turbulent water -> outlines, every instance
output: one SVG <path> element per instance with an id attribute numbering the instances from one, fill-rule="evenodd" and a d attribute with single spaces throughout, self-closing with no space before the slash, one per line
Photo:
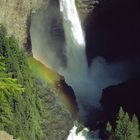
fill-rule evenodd
<path id="1" fill-rule="evenodd" d="M 98 131 L 94 132 L 90 132 L 88 128 L 85 128 L 79 132 L 76 132 L 78 128 L 78 127 L 74 125 L 74 126 L 70 131 L 70 133 L 67 139 L 68 140 L 100 140 L 98 137 Z"/>
<path id="2" fill-rule="evenodd" d="M 86 138 L 88 135 L 89 130 L 86 128 L 81 131 L 78 133 L 76 133 L 77 128 L 75 125 L 70 131 L 70 133 L 67 139 L 68 140 L 87 140 L 87 138 Z M 89 138 L 88 140 L 90 140 Z"/>

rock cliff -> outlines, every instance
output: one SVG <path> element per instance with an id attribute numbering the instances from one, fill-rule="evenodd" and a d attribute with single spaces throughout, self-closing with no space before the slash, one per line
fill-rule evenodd
<path id="1" fill-rule="evenodd" d="M 12 138 L 14 137 L 10 135 L 4 131 L 0 131 L 0 140 L 16 140 Z"/>
<path id="2" fill-rule="evenodd" d="M 1 0 L 0 3 L 0 23 L 3 23 L 6 27 L 9 35 L 14 35 L 19 42 L 19 45 L 22 47 L 27 44 L 29 35 L 28 33 L 29 31 L 30 22 L 30 18 L 31 12 L 33 12 L 38 9 L 42 6 L 44 5 L 47 6 L 47 4 L 48 0 L 14 0 L 13 1 L 9 0 Z"/>
<path id="3" fill-rule="evenodd" d="M 81 21 L 81 22 L 83 26 L 84 27 L 86 23 L 86 19 L 89 14 L 91 13 L 95 6 L 98 2 L 97 0 L 81 0 L 83 1 L 79 0 L 75 0 L 76 4 L 79 14 Z"/>

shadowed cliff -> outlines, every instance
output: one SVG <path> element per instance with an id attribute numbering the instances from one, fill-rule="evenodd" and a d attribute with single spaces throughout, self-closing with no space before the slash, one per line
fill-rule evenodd
<path id="1" fill-rule="evenodd" d="M 94 8 L 93 12 L 89 15 L 87 19 L 86 34 L 86 48 L 87 56 L 89 64 L 91 63 L 93 58 L 97 56 L 101 56 L 105 58 L 108 62 L 120 61 L 124 59 L 128 58 L 132 56 L 138 56 L 139 58 L 140 52 L 140 43 L 139 39 L 140 31 L 140 17 L 139 19 L 140 14 L 139 1 L 137 0 L 132 1 L 130 0 L 117 0 L 113 1 L 109 0 L 101 0 L 99 4 Z"/>

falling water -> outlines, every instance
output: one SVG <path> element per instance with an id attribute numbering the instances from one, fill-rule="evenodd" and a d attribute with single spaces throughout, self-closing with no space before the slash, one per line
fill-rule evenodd
<path id="1" fill-rule="evenodd" d="M 65 32 L 66 42 L 66 49 L 67 63 L 67 67 L 60 70 L 60 72 L 65 78 L 68 84 L 72 86 L 76 94 L 79 105 L 80 107 L 81 105 L 80 103 L 82 102 L 78 96 L 84 95 L 83 92 L 87 92 L 85 91 L 81 91 L 81 86 L 85 86 L 88 85 L 88 69 L 86 57 L 85 52 L 85 40 L 83 31 L 81 25 L 80 21 L 76 7 L 75 2 L 75 0 L 60 0 L 60 9 L 63 15 L 63 24 Z"/>
<path id="2" fill-rule="evenodd" d="M 60 0 L 60 9 L 62 13 L 63 11 L 63 14 L 64 20 L 69 22 L 71 22 L 67 24 L 70 24 L 70 28 L 69 30 L 71 34 L 71 38 L 72 36 L 73 41 L 75 41 L 75 44 L 76 42 L 78 46 L 80 46 L 84 47 L 85 45 L 85 41 L 81 25 L 77 10 L 75 4 L 75 0 Z"/>
<path id="3" fill-rule="evenodd" d="M 66 40 L 66 54 L 68 62 L 67 67 L 67 68 L 64 73 L 64 77 L 65 76 L 67 75 L 66 80 L 70 78 L 72 76 L 76 74 L 78 79 L 80 80 L 81 74 L 85 75 L 86 72 L 87 74 L 87 64 L 85 54 L 85 41 L 84 36 L 81 25 L 77 10 L 75 4 L 75 0 L 60 0 L 60 9 L 63 15 L 64 23 L 65 34 Z M 69 75 L 65 74 L 67 73 L 71 74 Z M 69 79 L 68 81 L 70 81 Z"/>
<path id="4" fill-rule="evenodd" d="M 63 15 L 64 25 L 66 40 L 66 48 L 67 64 L 67 68 L 59 72 L 63 75 L 64 75 L 65 79 L 66 79 L 67 83 L 71 85 L 77 94 L 77 97 L 83 92 L 80 90 L 80 86 L 86 86 L 87 82 L 88 73 L 88 69 L 87 64 L 85 52 L 85 41 L 84 36 L 81 25 L 77 10 L 75 4 L 75 0 L 60 0 L 60 9 Z M 77 128 L 75 125 L 70 131 L 70 133 L 67 139 L 68 140 L 91 140 L 94 138 L 88 138 L 89 136 L 89 130 L 86 128 L 85 128 L 81 131 L 78 133 L 76 133 Z M 79 98 L 77 98 L 79 106 L 81 106 Z M 80 110 L 81 112 L 83 111 L 81 110 Z"/>
<path id="5" fill-rule="evenodd" d="M 117 84 L 127 79 L 126 77 L 124 68 L 128 69 L 127 68 L 127 62 L 125 65 L 125 62 L 112 64 L 112 65 L 108 64 L 104 58 L 100 57 L 98 57 L 94 59 L 90 68 L 88 67 L 87 62 L 85 50 L 85 39 L 83 31 L 81 25 L 78 13 L 76 7 L 75 0 L 60 0 L 60 11 L 62 12 L 63 20 L 63 24 L 65 33 L 66 43 L 66 48 L 67 66 L 66 68 L 62 68 L 59 72 L 61 74 L 65 77 L 66 82 L 70 85 L 71 85 L 75 92 L 80 110 L 80 114 L 82 118 L 86 117 L 87 113 L 85 110 L 89 107 L 90 108 L 99 108 L 100 106 L 99 100 L 100 100 L 102 89 L 110 85 Z"/>

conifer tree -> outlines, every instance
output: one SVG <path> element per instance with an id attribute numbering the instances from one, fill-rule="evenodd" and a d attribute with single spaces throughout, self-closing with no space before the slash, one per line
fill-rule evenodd
<path id="1" fill-rule="evenodd" d="M 108 133 L 112 133 L 112 127 L 110 123 L 111 122 L 108 122 L 106 128 L 106 129 Z"/>
<path id="2" fill-rule="evenodd" d="M 0 25 L 0 59 L 1 57 L 0 64 L 0 130 L 5 130 L 10 134 L 11 134 L 16 138 L 20 137 L 21 140 L 36 140 L 41 139 L 42 135 L 41 125 L 41 120 L 38 108 L 37 101 L 36 103 L 37 98 L 36 85 L 32 74 L 29 68 L 27 60 L 27 56 L 26 56 L 24 51 L 19 47 L 17 42 L 14 36 L 8 37 L 7 34 L 5 27 L 2 25 Z"/>
<path id="3" fill-rule="evenodd" d="M 123 111 L 122 106 L 119 111 L 116 123 L 115 131 L 112 130 L 112 125 L 111 127 L 110 123 L 107 123 L 106 131 L 107 131 L 109 137 L 108 140 L 140 140 L 139 129 L 139 123 L 137 118 L 135 114 L 132 119 L 132 121 L 129 117 L 128 113 Z"/>
<path id="4" fill-rule="evenodd" d="M 13 106 L 15 105 L 13 101 L 20 94 L 24 92 L 24 87 L 23 89 L 22 85 L 18 84 L 16 79 L 14 79 L 10 77 L 9 76 L 5 71 L 6 71 L 6 67 L 4 63 L 3 64 L 4 58 L 0 57 L 0 129 L 4 129 L 7 130 L 7 131 L 12 133 L 13 130 L 8 129 L 14 126 L 13 119 L 14 119 Z"/>
<path id="5" fill-rule="evenodd" d="M 108 122 L 106 128 L 108 139 L 109 140 L 113 140 L 114 138 L 114 132 L 112 127 L 110 123 L 111 122 Z"/>
<path id="6" fill-rule="evenodd" d="M 134 114 L 132 118 L 131 127 L 131 131 L 132 131 L 130 139 L 135 140 L 140 140 L 139 126 L 139 123 L 137 118 L 135 114 Z"/>
<path id="7" fill-rule="evenodd" d="M 115 135 L 117 139 L 122 140 L 128 140 L 128 139 L 131 135 L 132 132 L 131 131 L 130 126 L 131 128 L 131 123 L 130 119 L 127 112 L 126 114 L 121 107 L 120 109 L 116 123 L 117 123 L 115 131 Z"/>

